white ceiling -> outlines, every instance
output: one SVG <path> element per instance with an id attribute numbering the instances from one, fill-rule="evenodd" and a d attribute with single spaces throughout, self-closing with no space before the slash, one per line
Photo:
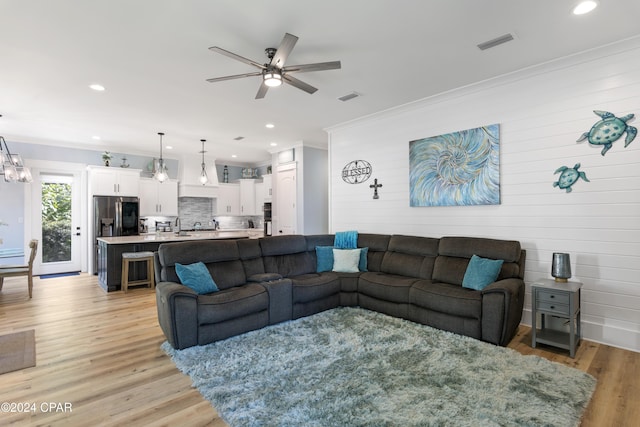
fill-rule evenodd
<path id="1" fill-rule="evenodd" d="M 208 140 L 206 149 L 216 159 L 252 163 L 269 160 L 272 141 L 282 148 L 301 142 L 326 147 L 324 128 L 442 92 L 640 34 L 640 0 L 601 0 L 600 7 L 587 16 L 571 15 L 574 0 L 328 0 L 316 1 L 284 0 L 0 0 L 0 121 L 0 132 L 7 140 L 56 145 L 70 145 L 119 153 L 155 155 L 159 148 L 158 131 L 166 132 L 164 142 L 175 148 L 164 156 L 198 153 L 202 137 Z M 312 95 L 287 85 L 269 91 L 263 100 L 254 100 L 260 81 L 258 77 L 214 83 L 204 81 L 208 78 L 255 71 L 252 67 L 207 50 L 216 45 L 263 64 L 265 47 L 277 47 L 286 31 L 300 37 L 286 65 L 341 60 L 343 69 L 300 74 L 296 77 L 320 89 Z M 475 45 L 510 32 L 516 40 L 483 52 Z M 362 96 L 344 103 L 336 98 L 356 90 Z M 94 92 L 87 86 L 97 82 L 107 87 L 105 92 Z M 268 121 L 276 125 L 272 130 L 264 128 Z"/>

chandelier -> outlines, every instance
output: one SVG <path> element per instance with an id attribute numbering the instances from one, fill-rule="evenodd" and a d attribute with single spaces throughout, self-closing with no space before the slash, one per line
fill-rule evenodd
<path id="1" fill-rule="evenodd" d="M 29 183 L 33 181 L 30 169 L 24 165 L 24 162 L 20 154 L 12 154 L 9 149 L 6 140 L 0 135 L 0 174 L 3 175 L 6 182 L 18 182 Z"/>

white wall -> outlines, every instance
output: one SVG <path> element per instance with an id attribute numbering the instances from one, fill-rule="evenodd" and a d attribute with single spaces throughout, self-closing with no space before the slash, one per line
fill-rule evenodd
<path id="1" fill-rule="evenodd" d="M 640 117 L 640 36 L 625 41 L 439 95 L 328 129 L 330 145 L 330 232 L 356 228 L 362 232 L 407 234 L 437 237 L 452 235 L 478 236 L 519 240 L 527 251 L 525 278 L 527 293 L 523 323 L 530 324 L 530 283 L 540 277 L 549 277 L 552 252 L 570 252 L 574 279 L 583 282 L 582 306 L 583 334 L 588 339 L 640 351 L 640 136 L 626 148 L 620 139 L 603 158 L 599 148 L 575 141 L 599 119 L 591 110 L 606 110 L 622 116 L 632 112 Z M 494 123 L 501 124 L 500 159 L 501 204 L 492 206 L 409 208 L 409 141 Z M 578 181 L 570 194 L 551 185 L 559 177 L 553 173 L 560 166 L 572 167 L 578 162 L 591 182 Z M 363 184 L 350 185 L 341 180 L 341 170 L 349 161 L 366 159 L 373 167 L 372 177 Z M 378 177 L 380 199 L 374 200 L 369 185 Z M 629 123 L 640 128 L 640 119 Z"/>

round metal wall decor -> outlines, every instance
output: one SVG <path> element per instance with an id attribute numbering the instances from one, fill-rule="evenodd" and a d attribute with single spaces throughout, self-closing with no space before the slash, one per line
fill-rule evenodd
<path id="1" fill-rule="evenodd" d="M 351 184 L 357 184 L 362 183 L 368 180 L 371 176 L 372 172 L 372 168 L 370 163 L 364 160 L 354 160 L 345 165 L 342 171 L 342 178 L 346 183 Z"/>

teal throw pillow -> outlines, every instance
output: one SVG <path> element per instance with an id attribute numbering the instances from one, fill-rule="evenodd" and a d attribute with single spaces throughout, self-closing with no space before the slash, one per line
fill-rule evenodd
<path id="1" fill-rule="evenodd" d="M 197 262 L 189 265 L 183 265 L 179 263 L 175 264 L 176 273 L 182 284 L 192 289 L 199 294 L 205 294 L 220 291 L 212 278 L 205 264 L 201 262 Z"/>
<path id="2" fill-rule="evenodd" d="M 317 264 L 317 272 L 333 271 L 334 259 L 333 252 L 334 246 L 316 246 Z M 367 257 L 368 251 L 368 247 L 360 248 L 360 257 L 359 261 L 358 266 L 359 271 L 368 271 L 368 262 Z"/>
<path id="3" fill-rule="evenodd" d="M 462 284 L 463 287 L 477 290 L 481 290 L 496 280 L 499 274 L 504 260 L 494 260 L 480 257 L 476 255 L 473 255 L 467 267 Z"/>
<path id="4" fill-rule="evenodd" d="M 316 246 L 317 264 L 317 273 L 331 271 L 333 268 L 334 259 L 333 258 L 333 246 Z"/>
<path id="5" fill-rule="evenodd" d="M 360 260 L 361 249 L 337 249 L 333 248 L 333 254 L 334 262 L 332 271 L 336 272 L 351 273 L 356 273 L 360 270 L 358 268 Z"/>
<path id="6" fill-rule="evenodd" d="M 359 263 L 358 265 L 359 271 L 368 271 L 368 261 L 367 257 L 368 253 L 368 247 L 363 247 L 365 248 L 360 248 L 361 250 Z"/>

